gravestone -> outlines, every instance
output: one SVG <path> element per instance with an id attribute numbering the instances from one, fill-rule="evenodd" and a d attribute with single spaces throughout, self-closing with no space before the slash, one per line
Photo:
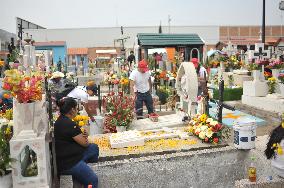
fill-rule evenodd
<path id="1" fill-rule="evenodd" d="M 17 159 L 12 163 L 12 169 L 13 187 L 19 188 L 38 187 L 50 187 L 51 179 L 50 154 L 49 150 L 48 133 L 48 122 L 45 99 L 44 95 L 42 101 L 32 102 L 34 103 L 19 103 L 14 99 L 13 109 L 14 133 L 13 137 L 10 142 L 10 148 L 11 158 Z M 35 54 L 33 50 L 32 51 L 32 46 L 28 44 L 29 45 L 25 45 L 24 64 L 28 73 L 31 67 L 27 66 L 32 64 L 32 59 Z"/>
<path id="2" fill-rule="evenodd" d="M 180 100 L 182 109 L 186 111 L 190 116 L 192 116 L 196 114 L 197 99 L 198 89 L 198 80 L 196 70 L 192 62 L 183 62 L 179 68 L 177 74 L 176 81 L 176 85 L 177 93 L 180 97 L 181 101 Z"/>

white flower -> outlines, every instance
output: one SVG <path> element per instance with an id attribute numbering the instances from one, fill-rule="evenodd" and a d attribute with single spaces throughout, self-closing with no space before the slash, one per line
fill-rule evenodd
<path id="1" fill-rule="evenodd" d="M 209 124 L 214 126 L 219 123 L 218 122 L 218 121 L 213 121 Z"/>
<path id="2" fill-rule="evenodd" d="M 212 118 L 208 118 L 206 121 L 208 123 L 210 123 L 214 120 Z"/>
<path id="3" fill-rule="evenodd" d="M 208 129 L 208 126 L 201 126 L 200 129 L 202 131 L 204 131 Z"/>
<path id="4" fill-rule="evenodd" d="M 205 131 L 204 133 L 203 131 L 199 133 L 199 138 L 201 139 L 205 139 Z"/>
<path id="5" fill-rule="evenodd" d="M 209 129 L 207 129 L 206 133 L 206 137 L 211 138 L 213 134 L 213 131 Z"/>

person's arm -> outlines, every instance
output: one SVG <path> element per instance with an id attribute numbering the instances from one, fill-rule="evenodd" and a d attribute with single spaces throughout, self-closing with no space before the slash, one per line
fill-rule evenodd
<path id="1" fill-rule="evenodd" d="M 135 82 L 132 80 L 130 80 L 130 94 L 133 95 L 135 94 L 134 88 Z"/>
<path id="2" fill-rule="evenodd" d="M 72 138 L 76 141 L 74 142 L 76 142 L 80 145 L 84 147 L 88 147 L 89 146 L 88 137 L 86 133 L 84 134 L 83 135 L 82 133 Z"/>
<path id="3" fill-rule="evenodd" d="M 152 93 L 152 83 L 151 78 L 150 76 L 148 80 L 149 86 L 150 90 L 149 88 L 150 93 Z"/>
<path id="4" fill-rule="evenodd" d="M 82 103 L 82 104 L 84 108 L 87 113 L 88 116 L 93 123 L 95 121 L 95 117 L 94 119 L 93 114 L 91 114 L 90 109 L 88 107 L 86 103 Z"/>

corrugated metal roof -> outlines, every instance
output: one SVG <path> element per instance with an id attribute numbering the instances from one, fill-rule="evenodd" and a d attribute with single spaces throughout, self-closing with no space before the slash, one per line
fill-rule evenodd
<path id="1" fill-rule="evenodd" d="M 88 48 L 68 48 L 67 50 L 67 54 L 70 55 L 84 55 L 88 54 Z"/>
<path id="2" fill-rule="evenodd" d="M 187 45 L 203 45 L 204 43 L 200 37 L 196 34 L 156 34 L 142 33 L 138 33 L 137 36 L 139 45 L 144 46 L 168 46 Z"/>

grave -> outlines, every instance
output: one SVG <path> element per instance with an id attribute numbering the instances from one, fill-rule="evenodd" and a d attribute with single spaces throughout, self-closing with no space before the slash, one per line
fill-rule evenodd
<path id="1" fill-rule="evenodd" d="M 49 150 L 48 131 L 48 119 L 47 115 L 45 98 L 44 95 L 42 100 L 30 103 L 18 103 L 14 97 L 13 110 L 14 134 L 10 142 L 10 148 L 11 158 L 17 159 L 12 163 L 12 169 L 13 187 L 20 188 L 50 187 L 51 179 L 50 154 Z M 25 45 L 24 64 L 26 67 L 28 73 L 32 60 L 35 55 L 33 48 L 30 44 Z"/>
<path id="2" fill-rule="evenodd" d="M 283 113 L 284 111 L 284 98 L 279 95 L 274 94 L 272 95 L 268 95 L 268 90 L 267 81 L 264 80 L 263 72 L 264 70 L 264 66 L 262 66 L 262 72 L 261 74 L 259 70 L 253 70 L 254 80 L 252 81 L 248 81 L 244 82 L 243 88 L 242 103 L 256 108 L 279 113 Z M 270 56 L 270 51 L 268 50 L 261 50 L 265 47 L 264 46 L 263 44 L 256 44 L 256 50 L 252 51 L 253 50 L 249 51 L 249 59 L 255 59 L 262 60 L 262 58 L 269 58 Z"/>
<path id="3" fill-rule="evenodd" d="M 197 95 L 198 87 L 197 76 L 194 65 L 192 63 L 188 62 L 183 62 L 180 67 L 177 73 L 176 82 L 177 94 L 180 96 L 181 100 L 180 105 L 181 103 L 180 108 L 184 110 L 185 113 L 177 113 L 169 115 L 167 115 L 159 117 L 159 121 L 157 122 L 152 122 L 149 118 L 137 120 L 135 120 L 132 124 L 129 129 L 132 130 L 144 130 L 156 128 L 168 127 L 172 127 L 183 126 L 183 122 L 182 121 L 183 117 L 187 115 L 187 114 L 191 116 L 196 114 L 197 104 Z"/>

